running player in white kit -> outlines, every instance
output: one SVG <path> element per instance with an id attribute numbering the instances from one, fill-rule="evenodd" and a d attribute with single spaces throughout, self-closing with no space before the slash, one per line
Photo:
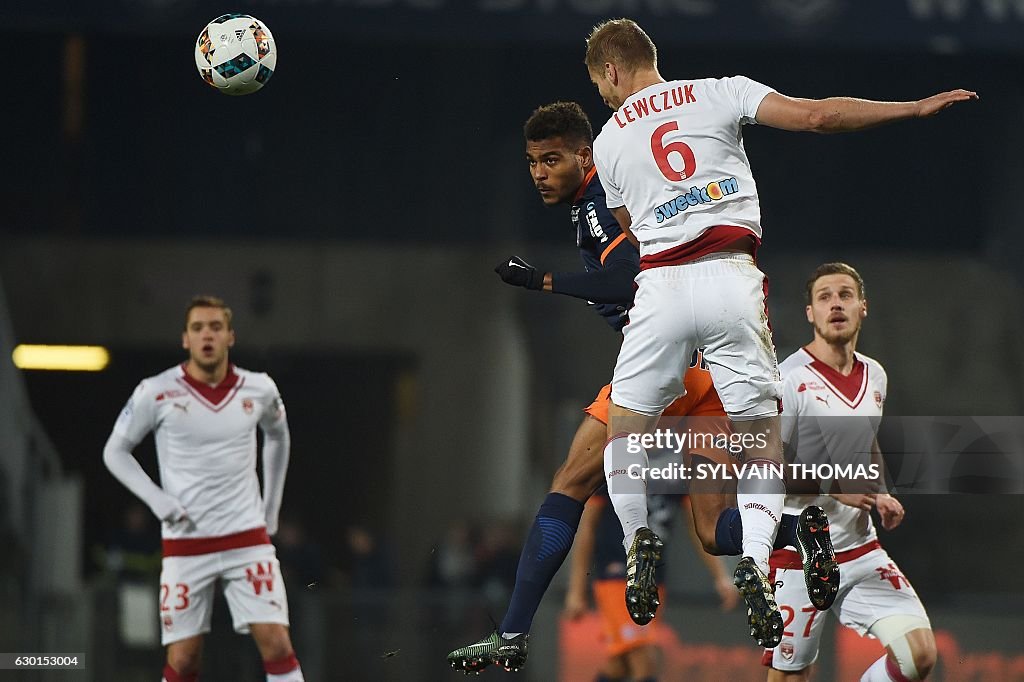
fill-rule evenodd
<path id="1" fill-rule="evenodd" d="M 645 497 L 625 480 L 630 465 L 648 466 L 644 449 L 627 447 L 629 434 L 650 433 L 663 409 L 684 392 L 680 378 L 694 348 L 704 347 L 714 384 L 737 433 L 748 434 L 758 447 L 748 448 L 737 494 L 744 532 L 743 555 L 734 577 L 747 604 L 752 635 L 760 644 L 777 642 L 782 620 L 767 580 L 768 560 L 782 511 L 785 487 L 782 475 L 778 400 L 783 396 L 765 305 L 765 279 L 753 260 L 761 238 L 759 199 L 742 141 L 743 124 L 759 123 L 791 131 L 841 132 L 859 130 L 894 121 L 931 116 L 957 102 L 977 99 L 976 93 L 957 89 L 914 102 L 878 102 L 847 98 L 811 100 L 786 97 L 746 77 L 665 81 L 658 72 L 656 47 L 643 30 L 629 19 L 618 19 L 599 24 L 588 37 L 585 61 L 591 80 L 614 113 L 594 142 L 594 161 L 605 188 L 608 208 L 627 234 L 631 232 L 639 242 L 641 261 L 638 287 L 613 376 L 605 470 L 611 499 L 624 529 L 628 568 L 626 598 L 631 610 L 652 617 L 658 594 L 653 580 L 656 537 L 647 527 Z M 830 593 L 823 588 L 839 579 L 823 548 L 816 548 L 813 556 L 803 557 L 810 581 L 822 581 L 819 608 L 828 608 Z"/>
<path id="2" fill-rule="evenodd" d="M 862 277 L 844 262 L 819 265 L 807 283 L 807 318 L 814 328 L 814 340 L 781 363 L 784 386 L 783 438 L 789 455 L 802 462 L 853 462 L 850 454 L 863 453 L 881 459 L 875 435 L 887 392 L 886 372 L 878 362 L 856 351 L 858 335 L 867 310 Z M 884 529 L 896 528 L 904 519 L 903 506 L 889 494 L 851 491 L 846 494 L 786 497 L 786 510 L 800 510 L 807 505 L 820 505 L 828 514 L 837 561 L 841 564 L 842 582 L 831 611 L 846 626 L 879 639 L 888 651 L 860 678 L 864 682 L 881 682 L 925 679 L 936 660 L 935 644 L 928 616 L 910 582 L 880 545 L 870 512 L 872 505 L 878 510 Z M 770 559 L 776 600 L 785 617 L 782 643 L 764 653 L 763 664 L 770 666 L 769 682 L 809 680 L 810 668 L 818 656 L 823 620 L 807 599 L 798 552 L 788 549 L 774 551 Z M 853 484 L 860 491 L 869 487 Z"/>
<path id="3" fill-rule="evenodd" d="M 103 451 L 104 462 L 115 477 L 150 507 L 162 523 L 163 555 L 159 601 L 163 643 L 167 650 L 163 682 L 194 682 L 198 677 L 202 651 L 202 635 L 210 630 L 215 585 L 220 581 L 238 633 L 251 633 L 263 660 L 268 682 L 302 682 L 303 676 L 290 640 L 287 597 L 271 535 L 276 532 L 289 455 L 290 440 L 284 406 L 274 381 L 266 374 L 247 371 L 230 364 L 228 356 L 235 339 L 231 311 L 219 297 L 197 296 L 188 305 L 181 345 L 189 352 L 188 361 L 141 381 L 119 416 Z M 150 479 L 131 452 L 150 432 L 154 433 L 160 476 L 160 486 Z M 264 432 L 263 461 L 264 489 L 261 495 L 256 469 L 257 426 Z"/>

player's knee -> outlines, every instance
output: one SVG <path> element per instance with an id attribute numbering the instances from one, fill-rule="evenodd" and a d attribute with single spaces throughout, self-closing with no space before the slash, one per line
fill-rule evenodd
<path id="1" fill-rule="evenodd" d="M 937 659 L 937 652 L 933 635 L 930 630 L 925 630 L 923 636 L 914 638 L 909 636 L 916 633 L 908 633 L 908 639 L 910 640 L 912 657 L 913 663 L 918 675 L 918 679 L 925 680 L 936 665 Z"/>
<path id="2" fill-rule="evenodd" d="M 602 468 L 590 471 L 583 467 L 573 465 L 572 461 L 567 461 L 557 470 L 552 480 L 551 491 L 564 494 L 578 501 L 583 501 L 590 497 L 600 486 L 604 479 L 604 473 Z"/>
<path id="3" fill-rule="evenodd" d="M 872 626 L 871 631 L 883 644 L 888 650 L 890 659 L 895 662 L 903 677 L 910 680 L 922 680 L 926 678 L 935 665 L 937 656 L 933 635 L 927 619 L 917 615 L 902 614 L 885 617 Z"/>
<path id="4" fill-rule="evenodd" d="M 288 658 L 294 653 L 288 630 L 284 625 L 265 625 L 267 626 L 251 627 L 262 658 L 266 661 L 274 661 Z"/>
<path id="5" fill-rule="evenodd" d="M 179 675 L 193 675 L 199 672 L 201 665 L 201 657 L 202 655 L 201 646 L 183 642 L 179 642 L 168 646 L 166 663 Z"/>

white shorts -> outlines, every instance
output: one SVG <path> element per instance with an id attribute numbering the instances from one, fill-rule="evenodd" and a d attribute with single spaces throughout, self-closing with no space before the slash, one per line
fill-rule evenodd
<path id="1" fill-rule="evenodd" d="M 163 645 L 209 632 L 211 622 L 215 583 L 219 580 L 231 612 L 235 631 L 239 633 L 249 633 L 249 623 L 270 623 L 289 624 L 287 598 L 274 545 L 259 545 L 194 556 L 172 556 L 163 558 L 160 582 L 160 619 Z"/>
<path id="2" fill-rule="evenodd" d="M 862 636 L 872 636 L 871 629 L 881 618 L 897 615 L 918 616 L 928 622 L 927 613 L 912 586 L 883 548 L 877 548 L 855 559 L 840 564 L 840 588 L 835 601 L 829 611 L 845 626 L 855 630 Z M 818 655 L 824 616 L 808 600 L 802 569 L 779 569 L 774 572 L 774 579 L 777 586 L 775 596 L 784 620 L 783 637 L 779 645 L 765 653 L 763 663 L 781 671 L 799 671 L 813 664 Z"/>
<path id="3" fill-rule="evenodd" d="M 749 255 L 740 253 L 719 253 L 681 265 L 652 268 L 640 272 L 635 281 L 638 287 L 613 376 L 612 399 L 615 404 L 646 415 L 657 415 L 685 392 L 682 379 L 695 348 L 704 347 L 703 357 L 708 363 L 714 385 L 729 416 L 738 419 L 751 419 L 777 415 L 782 390 L 776 355 L 765 309 L 764 276 Z"/>

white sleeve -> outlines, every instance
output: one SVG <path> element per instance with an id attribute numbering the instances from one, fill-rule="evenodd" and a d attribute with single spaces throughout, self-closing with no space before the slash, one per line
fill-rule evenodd
<path id="1" fill-rule="evenodd" d="M 793 444 L 800 410 L 798 393 L 795 388 L 796 382 L 783 379 L 783 388 L 782 411 L 780 419 L 781 433 L 783 444 Z"/>
<path id="2" fill-rule="evenodd" d="M 745 76 L 734 76 L 726 79 L 726 88 L 733 102 L 737 119 L 742 124 L 755 124 L 757 110 L 764 98 L 776 90 Z"/>
<path id="3" fill-rule="evenodd" d="M 137 388 L 123 409 L 103 450 L 103 461 L 110 472 L 127 488 L 147 505 L 158 519 L 164 520 L 172 516 L 181 509 L 180 503 L 156 484 L 146 473 L 132 454 L 132 450 L 152 430 L 154 415 L 151 396 L 147 394 L 146 383 L 142 382 Z"/>
<path id="4" fill-rule="evenodd" d="M 284 405 L 275 383 L 267 376 L 269 385 L 260 426 L 264 433 L 264 440 L 262 453 L 263 469 L 265 518 L 268 534 L 276 535 L 290 453 L 290 435 Z"/>
<path id="5" fill-rule="evenodd" d="M 599 156 L 599 148 L 603 150 L 605 145 L 601 143 L 600 139 L 596 139 L 594 145 L 594 163 L 597 170 L 597 175 L 604 189 L 606 196 L 606 207 L 609 209 L 618 208 L 624 206 L 620 190 L 612 176 L 610 168 L 605 164 L 602 156 Z"/>

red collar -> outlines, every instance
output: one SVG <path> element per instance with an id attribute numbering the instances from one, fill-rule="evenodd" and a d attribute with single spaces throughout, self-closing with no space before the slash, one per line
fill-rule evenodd
<path id="1" fill-rule="evenodd" d="M 233 364 L 229 364 L 227 372 L 224 379 L 215 386 L 211 386 L 195 379 L 189 375 L 186 368 L 187 363 L 183 363 L 181 366 L 183 373 L 183 380 L 194 390 L 213 405 L 217 405 L 222 402 L 239 380 L 239 376 L 235 373 Z"/>
<path id="2" fill-rule="evenodd" d="M 813 360 L 810 366 L 837 391 L 850 402 L 858 402 L 858 397 L 861 393 L 865 378 L 865 364 L 854 353 L 854 365 L 849 375 L 844 375 L 826 363 L 814 356 L 805 346 L 804 350 Z"/>

